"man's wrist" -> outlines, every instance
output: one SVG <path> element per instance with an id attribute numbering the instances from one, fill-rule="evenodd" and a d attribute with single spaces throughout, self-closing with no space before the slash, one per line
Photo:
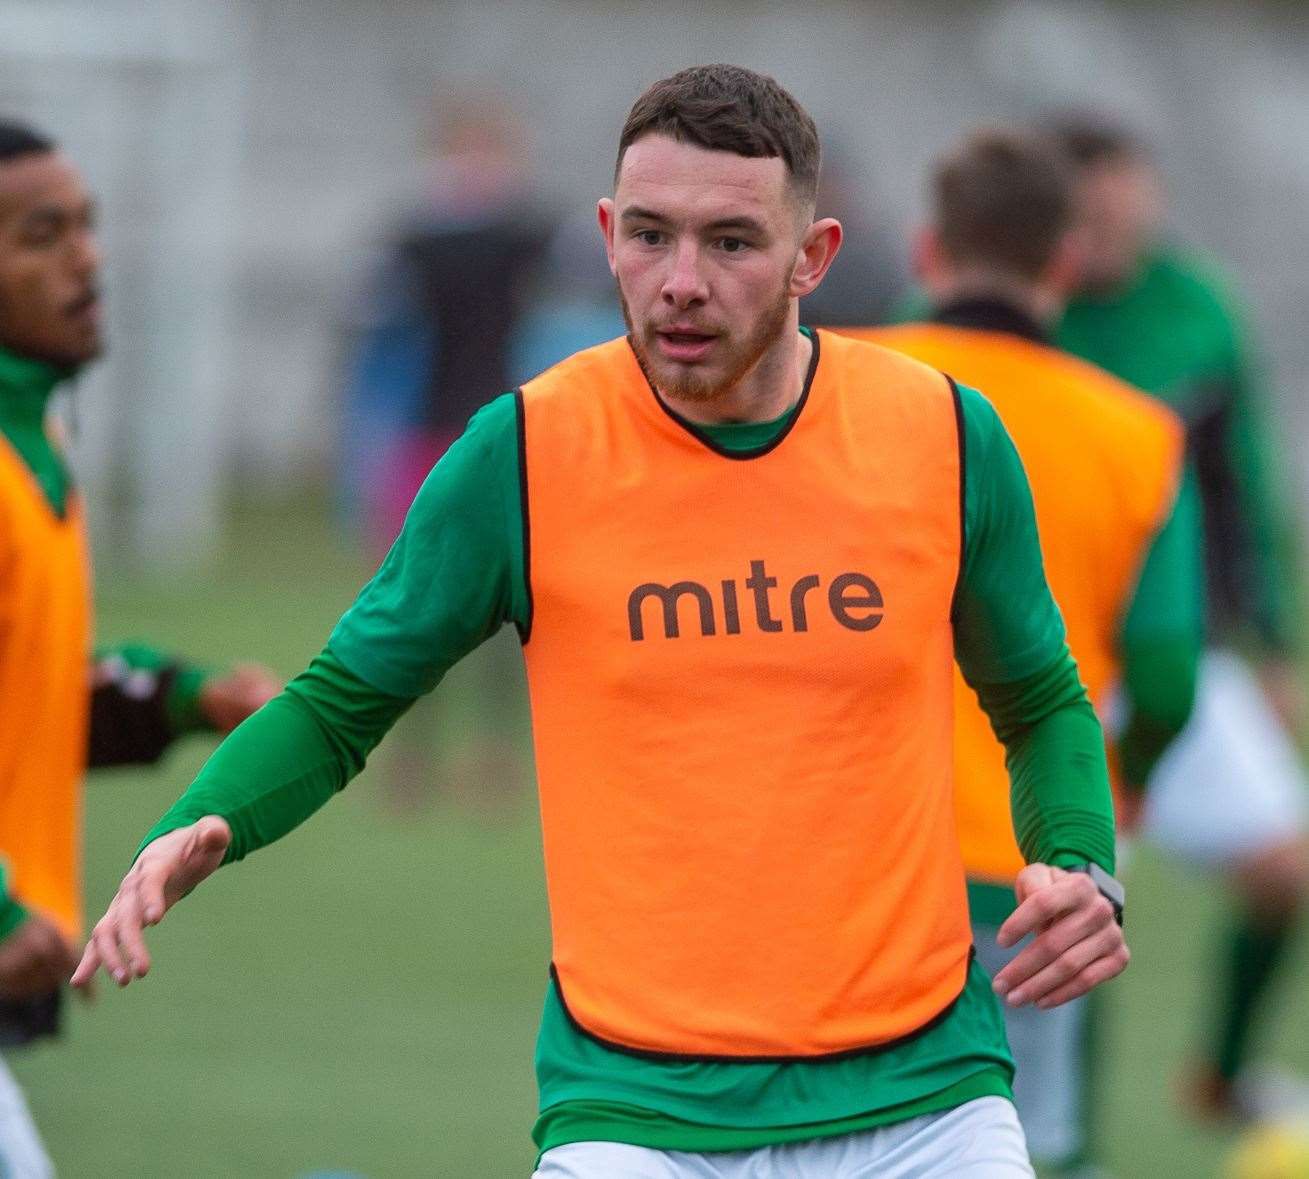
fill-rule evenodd
<path id="1" fill-rule="evenodd" d="M 1123 924 L 1123 915 L 1125 904 L 1125 888 L 1115 877 L 1093 861 L 1084 861 L 1078 864 L 1068 866 L 1066 871 L 1088 875 L 1099 892 L 1113 907 L 1115 919 L 1120 926 Z"/>

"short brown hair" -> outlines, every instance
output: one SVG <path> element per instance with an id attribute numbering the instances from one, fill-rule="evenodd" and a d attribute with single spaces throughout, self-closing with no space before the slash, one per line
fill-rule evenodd
<path id="1" fill-rule="evenodd" d="M 1051 138 L 1038 134 L 994 128 L 971 132 L 938 161 L 933 178 L 934 222 L 943 249 L 953 263 L 987 265 L 1022 278 L 1035 278 L 1045 269 L 1073 218 L 1073 174 L 1069 160 Z"/>
<path id="2" fill-rule="evenodd" d="M 1150 153 L 1143 140 L 1127 127 L 1109 116 L 1089 111 L 1066 111 L 1045 120 L 1043 128 L 1059 145 L 1080 169 L 1107 163 L 1149 160 Z"/>
<path id="3" fill-rule="evenodd" d="M 820 166 L 820 146 L 815 122 L 799 103 L 773 78 L 739 66 L 715 64 L 691 67 L 653 84 L 635 101 L 621 132 L 615 171 L 616 179 L 628 146 L 648 134 L 663 134 L 682 142 L 752 158 L 782 158 L 797 197 L 808 206 L 815 200 Z"/>

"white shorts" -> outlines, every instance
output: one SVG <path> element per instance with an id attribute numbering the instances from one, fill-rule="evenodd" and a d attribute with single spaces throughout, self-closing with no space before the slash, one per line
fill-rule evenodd
<path id="1" fill-rule="evenodd" d="M 53 1179 L 54 1169 L 44 1149 L 21 1090 L 6 1066 L 0 1058 L 0 1179 Z"/>
<path id="2" fill-rule="evenodd" d="M 1293 841 L 1306 831 L 1306 779 L 1298 752 L 1282 728 L 1254 675 L 1242 660 L 1227 651 L 1207 652 L 1201 665 L 1194 712 L 1187 727 L 1162 758 L 1149 783 L 1141 832 L 1143 839 L 1179 857 L 1209 867 L 1226 867 L 1259 852 Z"/>
<path id="3" fill-rule="evenodd" d="M 1086 1055 L 1088 1048 L 1089 999 L 1085 996 L 1047 1011 L 1030 1005 L 1015 1009 L 1002 1004 L 1008 1041 L 1015 1062 L 1014 1101 L 1032 1159 L 1043 1166 L 1064 1167 L 1083 1155 L 1088 1143 L 1086 1121 L 1090 1072 Z M 992 977 L 1025 947 L 1029 939 L 1011 948 L 1001 948 L 996 941 L 998 927 L 973 924 L 973 932 L 978 964 Z"/>
<path id="4" fill-rule="evenodd" d="M 858 1133 L 748 1150 L 700 1153 L 666 1151 L 609 1142 L 578 1142 L 545 1151 L 533 1179 L 875 1179 L 1032 1179 L 1022 1130 L 1011 1102 L 993 1095 L 972 1101 L 957 1108 Z"/>

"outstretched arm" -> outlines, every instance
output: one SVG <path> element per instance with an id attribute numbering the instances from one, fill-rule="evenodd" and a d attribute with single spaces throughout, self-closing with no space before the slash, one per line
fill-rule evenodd
<path id="1" fill-rule="evenodd" d="M 1065 643 L 1063 624 L 1045 579 L 1030 489 L 1016 451 L 994 410 L 979 394 L 962 389 L 965 429 L 965 551 L 955 614 L 956 656 L 1006 750 L 1015 833 L 1028 864 L 1016 888 L 1019 905 L 998 933 L 1001 945 L 1013 945 L 1030 933 L 1034 940 L 995 977 L 995 989 L 1014 1007 L 1031 1001 L 1046 1006 L 1068 1001 L 1122 971 L 1129 956 L 1112 908 L 1089 878 L 1068 868 L 1091 862 L 1112 874 L 1115 857 L 1113 814 L 1102 733 Z"/>
<path id="2" fill-rule="evenodd" d="M 481 412 L 427 480 L 390 555 L 334 631 L 327 649 L 280 695 L 239 726 L 211 757 L 193 784 L 148 834 L 136 861 L 95 930 L 73 982 L 86 985 L 102 964 L 122 986 L 150 968 L 141 929 L 160 920 L 173 904 L 217 868 L 283 836 L 321 806 L 361 769 L 369 752 L 415 698 L 436 684 L 446 670 L 507 621 L 527 623 L 527 593 L 523 583 L 516 432 L 513 402 L 502 398 Z"/>
<path id="3" fill-rule="evenodd" d="M 80 986 L 102 965 L 121 985 L 148 972 L 150 961 L 140 932 L 144 926 L 156 924 L 173 904 L 224 863 L 235 861 L 289 832 L 314 813 L 362 769 L 367 756 L 412 701 L 382 694 L 351 673 L 326 650 L 272 702 L 240 726 L 209 760 L 190 787 L 146 835 L 136 859 L 104 916 L 94 929 L 73 983 Z"/>

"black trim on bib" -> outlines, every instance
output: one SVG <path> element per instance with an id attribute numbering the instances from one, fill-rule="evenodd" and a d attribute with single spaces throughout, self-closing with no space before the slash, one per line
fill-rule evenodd
<path id="1" fill-rule="evenodd" d="M 531 575 L 531 546 L 528 483 L 527 474 L 527 448 L 524 399 L 521 386 L 513 391 L 516 421 L 517 460 L 519 484 L 523 573 L 527 612 L 526 624 L 517 626 L 521 643 L 525 645 L 530 639 L 534 612 L 533 593 Z"/>
<path id="2" fill-rule="evenodd" d="M 812 354 L 800 397 L 792 409 L 790 418 L 777 436 L 761 446 L 740 450 L 727 449 L 714 441 L 699 426 L 680 415 L 665 403 L 654 384 L 629 336 L 628 343 L 657 405 L 669 418 L 706 448 L 719 456 L 733 460 L 751 460 L 767 454 L 780 445 L 793 429 L 807 402 L 819 360 L 820 346 L 817 331 L 801 327 L 800 331 L 812 341 Z"/>
<path id="3" fill-rule="evenodd" d="M 903 1046 L 941 1025 L 949 1016 L 962 998 L 976 953 L 975 946 L 970 946 L 965 966 L 964 981 L 959 992 L 942 1010 L 919 1027 L 889 1041 L 832 1052 L 808 1055 L 730 1055 L 677 1053 L 635 1048 L 609 1040 L 586 1028 L 569 1008 L 554 962 L 549 965 L 549 975 L 559 999 L 560 1005 L 571 1026 L 580 1034 L 608 1050 L 641 1059 L 663 1062 L 704 1063 L 767 1063 L 828 1062 L 881 1053 Z"/>
<path id="4" fill-rule="evenodd" d="M 966 518 L 967 503 L 966 456 L 966 427 L 960 390 L 954 379 L 947 374 L 943 374 L 950 387 L 956 421 L 958 445 L 959 479 L 959 533 L 960 543 L 959 566 L 955 588 L 951 598 L 950 617 L 954 618 L 958 599 L 963 580 L 967 541 Z"/>

